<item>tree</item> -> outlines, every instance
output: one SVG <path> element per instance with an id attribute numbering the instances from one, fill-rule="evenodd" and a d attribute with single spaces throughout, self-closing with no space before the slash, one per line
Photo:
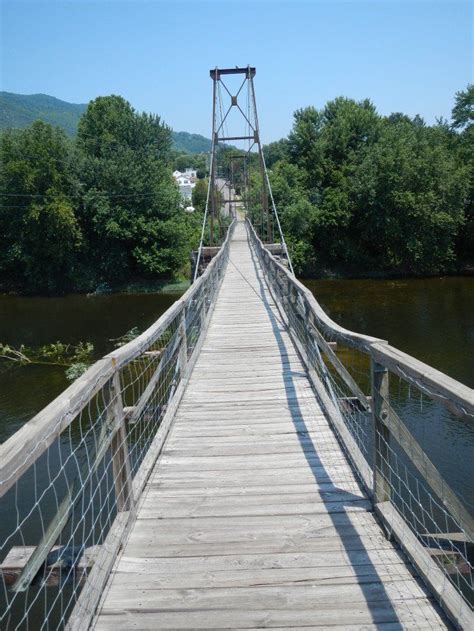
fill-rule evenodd
<path id="1" fill-rule="evenodd" d="M 23 131 L 6 131 L 1 138 L 2 168 L 0 178 L 0 196 L 2 200 L 0 211 L 0 276 L 9 283 L 28 292 L 53 293 L 64 291 L 71 286 L 82 236 L 75 212 L 79 188 L 72 146 L 63 131 L 39 121 Z"/>
<path id="2" fill-rule="evenodd" d="M 463 202 L 465 191 L 465 179 L 463 170 L 458 168 L 455 155 L 450 146 L 451 140 L 442 129 L 418 126 L 417 122 L 401 121 L 388 121 L 383 127 L 379 141 L 368 151 L 354 176 L 355 183 L 353 199 L 357 214 L 351 224 L 354 233 L 359 235 L 358 242 L 361 254 L 365 254 L 374 268 L 412 273 L 432 273 L 454 268 L 456 258 L 455 247 L 456 237 L 464 221 Z"/>
<path id="3" fill-rule="evenodd" d="M 199 172 L 198 175 L 201 174 L 204 178 L 207 171 L 207 162 L 208 158 L 207 154 L 197 154 L 183 153 L 179 153 L 174 155 L 173 162 L 173 170 L 183 171 L 187 168 L 195 169 Z"/>
<path id="4" fill-rule="evenodd" d="M 455 96 L 455 104 L 452 110 L 452 124 L 455 129 L 462 129 L 473 124 L 474 122 L 474 84 L 468 84 L 466 90 L 457 92 Z"/>
<path id="5" fill-rule="evenodd" d="M 181 209 L 179 193 L 172 179 L 168 163 L 171 144 L 171 131 L 157 116 L 137 113 L 121 96 L 98 97 L 90 103 L 79 124 L 78 145 L 82 154 L 81 177 L 87 191 L 81 210 L 81 216 L 88 243 L 84 266 L 88 265 L 87 276 L 97 282 L 121 283 L 136 276 L 167 275 L 174 273 L 187 262 L 190 236 L 190 227 L 186 215 Z"/>
<path id="6" fill-rule="evenodd" d="M 263 149 L 266 165 L 269 168 L 278 161 L 285 160 L 288 158 L 289 144 L 286 138 L 264 145 Z"/>
<path id="7" fill-rule="evenodd" d="M 474 260 L 474 84 L 469 84 L 466 90 L 456 93 L 454 107 L 452 111 L 452 128 L 460 130 L 457 140 L 457 154 L 460 167 L 465 169 L 467 188 L 464 207 L 465 221 L 465 226 L 458 239 L 458 250 L 462 262 L 472 264 Z"/>
<path id="8" fill-rule="evenodd" d="M 192 192 L 192 204 L 196 210 L 202 213 L 204 212 L 206 204 L 208 187 L 208 180 L 201 179 L 196 182 L 196 184 Z"/>
<path id="9" fill-rule="evenodd" d="M 411 273 L 431 273 L 454 269 L 457 257 L 474 249 L 472 199 L 474 164 L 470 131 L 473 127 L 469 122 L 459 136 L 443 120 L 430 128 L 419 115 L 412 118 L 400 113 L 380 118 L 370 100 L 356 101 L 339 96 L 320 110 L 310 107 L 295 111 L 293 128 L 288 138 L 286 156 L 272 165 L 271 179 L 275 198 L 289 242 L 298 253 L 300 271 L 330 269 L 353 274 L 377 271 Z M 458 109 L 458 122 L 469 120 L 466 110 L 467 95 L 463 93 L 456 101 L 464 106 Z"/>

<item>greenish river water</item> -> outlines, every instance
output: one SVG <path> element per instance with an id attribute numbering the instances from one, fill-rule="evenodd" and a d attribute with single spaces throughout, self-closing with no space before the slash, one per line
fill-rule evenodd
<path id="1" fill-rule="evenodd" d="M 394 346 L 433 366 L 465 384 L 474 387 L 474 277 L 444 277 L 440 278 L 392 280 L 329 280 L 303 281 L 334 321 L 355 331 L 388 340 Z"/>
<path id="2" fill-rule="evenodd" d="M 306 284 L 332 318 L 346 328 L 387 339 L 393 345 L 428 363 L 470 386 L 474 387 L 474 277 L 447 277 L 443 278 L 397 280 L 304 280 Z M 82 340 L 93 342 L 97 359 L 114 348 L 112 340 L 136 326 L 143 331 L 182 294 L 175 292 L 151 294 L 77 295 L 55 298 L 0 296 L 0 341 L 17 346 L 23 343 L 32 346 L 57 341 L 76 343 Z M 0 371 L 0 443 L 4 440 L 69 385 L 62 367 L 46 366 L 26 366 Z M 474 432 L 462 422 L 449 428 L 449 442 L 454 441 L 465 457 L 474 456 Z M 435 438 L 441 445 L 442 436 Z"/>
<path id="3" fill-rule="evenodd" d="M 464 277 L 397 280 L 308 280 L 304 282 L 333 319 L 347 328 L 386 339 L 395 346 L 428 363 L 470 386 L 474 386 L 474 278 Z M 111 338 L 116 338 L 136 326 L 142 331 L 167 309 L 181 294 L 176 292 L 151 294 L 77 295 L 55 298 L 0 296 L 0 341 L 17 346 L 24 344 L 34 346 L 56 341 L 76 343 L 82 340 L 93 342 L 97 359 L 114 347 Z M 62 367 L 46 366 L 26 366 L 0 371 L 0 442 L 4 440 L 63 390 L 68 384 Z M 430 440 L 435 451 L 447 449 L 446 466 L 451 477 L 460 457 L 471 460 L 474 454 L 474 432 L 464 422 L 440 422 L 447 434 L 436 432 Z"/>
<path id="4" fill-rule="evenodd" d="M 432 365 L 471 387 L 474 383 L 474 277 L 447 277 L 443 278 L 397 280 L 304 280 L 306 284 L 332 318 L 346 328 L 387 339 L 393 345 Z M 117 338 L 135 326 L 143 331 L 182 294 L 175 292 L 151 294 L 77 295 L 55 298 L 0 296 L 0 341 L 15 345 L 38 345 L 56 341 L 76 343 L 82 340 L 93 342 L 97 359 L 114 348 L 111 338 Z M 7 370 L 0 370 L 0 442 L 4 440 L 69 385 L 62 367 L 46 366 L 26 366 Z M 471 424 L 450 417 L 430 419 L 431 426 L 416 419 L 411 428 L 452 484 L 474 503 L 474 477 L 471 464 L 474 458 L 474 431 Z"/>

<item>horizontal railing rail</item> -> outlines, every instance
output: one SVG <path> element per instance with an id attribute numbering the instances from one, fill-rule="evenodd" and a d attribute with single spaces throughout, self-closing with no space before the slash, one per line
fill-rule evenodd
<path id="1" fill-rule="evenodd" d="M 233 223 L 220 250 L 204 272 L 176 302 L 145 332 L 95 363 L 60 395 L 0 446 L 0 628 L 16 629 L 30 628 L 33 619 L 37 628 L 86 629 L 92 620 L 105 582 L 134 518 L 136 504 L 162 447 L 204 337 L 228 259 Z"/>
<path id="2" fill-rule="evenodd" d="M 451 415 L 474 429 L 474 390 L 388 344 L 385 340 L 356 333 L 337 324 L 328 316 L 312 294 L 262 243 L 248 219 L 247 227 L 254 252 L 296 347 L 307 369 L 314 388 L 356 472 L 374 504 L 375 510 L 389 534 L 397 539 L 452 620 L 461 628 L 472 628 L 474 597 L 474 527 L 472 502 L 467 501 L 462 490 L 455 490 L 429 456 L 423 442 L 415 437 L 419 426 L 441 425 Z M 472 486 L 472 464 L 465 463 L 467 469 L 463 482 Z"/>

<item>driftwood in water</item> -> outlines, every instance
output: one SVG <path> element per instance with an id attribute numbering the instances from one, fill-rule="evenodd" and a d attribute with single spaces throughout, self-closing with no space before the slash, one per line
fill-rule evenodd
<path id="1" fill-rule="evenodd" d="M 76 585 L 84 581 L 93 564 L 100 546 L 92 546 L 77 554 L 77 550 L 66 549 L 62 546 L 54 546 L 45 563 L 38 573 L 38 580 L 44 579 L 48 586 L 58 585 L 61 579 L 74 580 Z M 7 586 L 13 586 L 35 550 L 35 546 L 14 546 L 0 565 L 0 575 Z"/>

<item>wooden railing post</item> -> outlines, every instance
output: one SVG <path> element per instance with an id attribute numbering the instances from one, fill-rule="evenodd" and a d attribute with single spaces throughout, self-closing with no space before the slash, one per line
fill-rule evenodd
<path id="1" fill-rule="evenodd" d="M 131 473 L 126 431 L 125 418 L 121 393 L 120 377 L 118 370 L 113 375 L 110 387 L 110 406 L 108 410 L 108 421 L 110 426 L 116 429 L 111 442 L 112 462 L 117 508 L 117 512 L 130 511 L 133 504 L 133 495 Z"/>
<path id="2" fill-rule="evenodd" d="M 187 308 L 183 307 L 179 326 L 180 346 L 179 354 L 180 370 L 182 376 L 186 368 L 188 359 L 187 343 L 186 320 L 186 309 Z"/>
<path id="3" fill-rule="evenodd" d="M 390 488 L 389 441 L 390 437 L 390 433 L 384 421 L 388 416 L 388 408 L 387 403 L 389 395 L 389 378 L 387 368 L 375 361 L 371 357 L 371 380 L 372 410 L 374 441 L 373 480 L 373 495 L 374 503 L 384 502 L 390 500 L 391 493 Z"/>

